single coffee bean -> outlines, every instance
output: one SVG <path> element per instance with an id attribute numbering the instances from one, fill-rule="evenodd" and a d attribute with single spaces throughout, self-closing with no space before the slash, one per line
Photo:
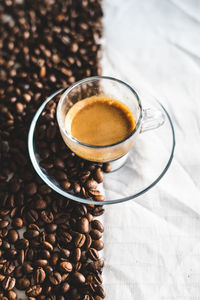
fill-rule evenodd
<path id="1" fill-rule="evenodd" d="M 30 297 L 36 297 L 40 295 L 42 291 L 42 287 L 39 285 L 33 285 L 26 290 L 26 295 Z"/>
<path id="2" fill-rule="evenodd" d="M 97 168 L 95 172 L 95 173 L 94 177 L 97 182 L 99 183 L 103 182 L 104 178 L 103 173 L 101 169 L 102 168 Z"/>
<path id="3" fill-rule="evenodd" d="M 104 244 L 103 241 L 99 240 L 95 240 L 93 241 L 91 246 L 97 250 L 99 251 L 103 249 L 104 248 Z"/>
<path id="4" fill-rule="evenodd" d="M 53 247 L 49 242 L 45 241 L 44 240 L 41 244 L 43 248 L 44 248 L 50 251 L 50 252 L 53 251 Z"/>
<path id="5" fill-rule="evenodd" d="M 102 234 L 104 232 L 104 228 L 102 224 L 99 220 L 93 220 L 91 223 L 91 227 L 94 229 L 96 229 L 100 231 Z"/>
<path id="6" fill-rule="evenodd" d="M 92 260 L 95 261 L 99 259 L 99 254 L 97 250 L 93 248 L 90 248 L 87 253 L 88 257 Z"/>
<path id="7" fill-rule="evenodd" d="M 34 275 L 34 280 L 36 284 L 40 284 L 43 283 L 46 277 L 46 274 L 43 268 L 42 267 L 38 267 L 35 272 Z"/>
<path id="8" fill-rule="evenodd" d="M 47 224 L 45 227 L 46 232 L 49 233 L 54 233 L 57 229 L 57 224 L 51 223 L 52 224 Z"/>
<path id="9" fill-rule="evenodd" d="M 93 180 L 95 179 L 90 179 L 88 180 L 87 180 L 85 185 L 88 190 L 96 189 L 98 185 L 97 181 Z"/>
<path id="10" fill-rule="evenodd" d="M 43 199 L 42 198 L 39 194 L 37 194 L 37 198 L 36 199 L 33 203 L 33 205 L 34 209 L 38 210 L 42 210 L 46 209 L 47 205 L 46 201 Z"/>
<path id="11" fill-rule="evenodd" d="M 97 285 L 95 289 L 96 294 L 100 296 L 100 297 L 104 299 L 106 296 L 105 292 L 102 286 L 101 285 Z"/>
<path id="12" fill-rule="evenodd" d="M 86 236 L 86 240 L 84 245 L 84 249 L 87 249 L 85 250 L 89 249 L 92 243 L 92 239 L 90 235 L 88 233 Z"/>
<path id="13" fill-rule="evenodd" d="M 37 221 L 38 219 L 38 214 L 36 210 L 32 209 L 31 209 L 27 211 L 25 216 L 26 220 L 30 223 L 33 223 Z"/>
<path id="14" fill-rule="evenodd" d="M 18 265 L 15 269 L 14 272 L 14 276 L 17 278 L 19 278 L 23 276 L 23 271 L 22 266 Z"/>
<path id="15" fill-rule="evenodd" d="M 80 248 L 84 245 L 86 238 L 84 234 L 78 233 L 77 233 L 76 237 L 74 239 L 74 243 L 76 247 L 76 248 Z"/>
<path id="16" fill-rule="evenodd" d="M 79 205 L 78 204 L 75 208 L 75 211 L 78 216 L 85 216 L 87 213 L 87 209 L 86 205 L 82 204 Z"/>
<path id="17" fill-rule="evenodd" d="M 37 186 L 35 182 L 30 182 L 32 183 L 27 184 L 25 188 L 25 193 L 26 191 L 27 195 L 31 196 L 37 193 Z"/>
<path id="18" fill-rule="evenodd" d="M 74 283 L 83 284 L 84 284 L 86 280 L 85 279 L 84 275 L 83 274 L 79 272 L 75 272 L 73 275 L 73 279 Z"/>
<path id="19" fill-rule="evenodd" d="M 70 285 L 66 282 L 64 282 L 61 286 L 61 291 L 63 294 L 67 293 L 70 289 Z"/>
<path id="20" fill-rule="evenodd" d="M 90 223 L 91 222 L 92 222 L 94 218 L 92 214 L 88 213 L 87 212 L 86 217 Z"/>
<path id="21" fill-rule="evenodd" d="M 19 249 L 17 256 L 17 260 L 20 265 L 24 264 L 25 256 L 25 252 L 22 248 L 20 251 Z"/>
<path id="22" fill-rule="evenodd" d="M 33 268 L 31 264 L 29 263 L 25 263 L 23 266 L 23 270 L 25 274 L 32 274 L 34 269 Z"/>
<path id="23" fill-rule="evenodd" d="M 98 285 L 101 285 L 103 283 L 103 279 L 99 271 L 97 270 L 93 275 L 93 282 Z"/>
<path id="24" fill-rule="evenodd" d="M 5 275 L 9 275 L 14 271 L 15 267 L 14 263 L 10 261 L 6 261 L 3 265 L 3 272 Z"/>
<path id="25" fill-rule="evenodd" d="M 60 249 L 61 257 L 65 258 L 69 258 L 70 254 L 70 251 L 68 249 L 62 248 Z"/>
<path id="26" fill-rule="evenodd" d="M 93 215 L 95 216 L 99 216 L 103 214 L 105 210 L 104 207 L 99 205 L 100 206 L 96 206 L 93 211 Z"/>
<path id="27" fill-rule="evenodd" d="M 45 211 L 42 211 L 40 215 L 42 219 L 45 223 L 52 223 L 54 219 L 54 217 L 52 213 L 53 212 L 48 212 L 44 210 Z"/>
<path id="28" fill-rule="evenodd" d="M 17 217 L 15 218 L 14 218 L 12 222 L 12 226 L 15 228 L 22 228 L 23 226 L 23 220 L 21 218 Z"/>
<path id="29" fill-rule="evenodd" d="M 71 183 L 69 181 L 65 180 L 66 181 L 61 181 L 60 186 L 61 184 L 61 187 L 65 190 L 69 190 L 71 186 Z"/>
<path id="30" fill-rule="evenodd" d="M 103 267 L 104 265 L 104 261 L 102 259 L 98 259 L 98 260 L 88 263 L 87 268 L 88 270 L 95 273 L 98 269 L 99 272 Z"/>
<path id="31" fill-rule="evenodd" d="M 2 282 L 2 288 L 7 291 L 9 291 L 13 289 L 15 287 L 16 279 L 10 276 L 6 277 L 5 278 Z"/>
<path id="32" fill-rule="evenodd" d="M 76 262 L 80 261 L 81 255 L 81 249 L 80 248 L 76 248 L 75 250 L 74 248 L 73 254 L 73 258 L 75 262 Z"/>
<path id="33" fill-rule="evenodd" d="M 47 234 L 46 237 L 46 241 L 50 243 L 52 245 L 54 245 L 56 242 L 56 235 L 53 233 L 49 233 L 51 234 Z"/>
<path id="34" fill-rule="evenodd" d="M 62 280 L 60 273 L 57 272 L 53 272 L 49 277 L 49 281 L 54 285 L 59 285 L 61 282 L 61 278 Z"/>
<path id="35" fill-rule="evenodd" d="M 103 166 L 103 170 L 106 174 L 107 173 L 111 172 L 112 168 L 111 170 L 111 164 L 109 163 L 104 163 Z"/>
<path id="36" fill-rule="evenodd" d="M 5 220 L 1 220 L 0 218 L 0 229 L 6 228 L 9 224 L 9 221 Z"/>
<path id="37" fill-rule="evenodd" d="M 43 259 L 45 259 L 49 260 L 51 256 L 50 252 L 48 250 L 44 249 L 42 249 L 40 253 L 40 257 Z"/>
<path id="38" fill-rule="evenodd" d="M 90 232 L 90 236 L 91 234 L 92 239 L 97 240 L 101 239 L 102 235 L 102 233 L 98 230 L 96 229 L 92 229 Z"/>
<path id="39" fill-rule="evenodd" d="M 30 285 L 30 280 L 26 278 L 22 277 L 22 278 L 17 279 L 17 284 L 16 284 L 18 289 L 20 290 L 24 290 L 28 288 Z"/>
<path id="40" fill-rule="evenodd" d="M 15 242 L 15 247 L 19 250 L 28 248 L 29 246 L 29 241 L 28 240 L 23 238 L 24 239 L 18 239 L 16 243 Z"/>
<path id="41" fill-rule="evenodd" d="M 56 266 L 58 262 L 60 257 L 59 252 L 54 252 L 51 257 L 51 264 L 52 266 Z"/>
<path id="42" fill-rule="evenodd" d="M 87 218 L 85 217 L 81 218 L 79 221 L 78 219 L 77 226 L 77 230 L 82 233 L 88 233 L 90 228 L 89 227 L 89 222 Z"/>
<path id="43" fill-rule="evenodd" d="M 73 267 L 71 263 L 67 261 L 62 261 L 64 262 L 60 262 L 59 267 L 59 268 L 61 272 L 70 272 L 68 273 L 72 272 Z"/>
<path id="44" fill-rule="evenodd" d="M 29 229 L 25 232 L 24 233 L 24 237 L 29 240 L 35 238 L 39 236 L 40 232 L 37 230 Z"/>
<path id="45" fill-rule="evenodd" d="M 15 292 L 11 290 L 11 292 L 10 290 L 7 294 L 9 300 L 14 300 L 18 297 L 17 296 L 16 292 Z"/>

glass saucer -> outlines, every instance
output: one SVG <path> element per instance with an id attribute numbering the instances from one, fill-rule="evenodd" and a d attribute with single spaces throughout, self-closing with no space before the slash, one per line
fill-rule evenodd
<path id="1" fill-rule="evenodd" d="M 60 89 L 48 97 L 44 103 L 40 106 L 33 119 L 30 128 L 28 138 L 28 149 L 31 161 L 36 171 L 42 180 L 55 191 L 65 197 L 72 200 L 84 203 L 100 205 L 110 204 L 114 204 L 127 201 L 135 198 L 146 192 L 158 183 L 167 171 L 172 161 L 175 147 L 175 136 L 173 124 L 169 115 L 165 107 L 152 97 L 141 95 L 141 97 L 143 108 L 149 107 L 161 109 L 165 116 L 165 123 L 160 128 L 143 133 L 140 134 L 135 145 L 128 154 L 128 157 L 122 167 L 113 172 L 104 174 L 104 182 L 97 187 L 105 195 L 106 200 L 102 202 L 88 200 L 80 196 L 75 195 L 63 189 L 56 180 L 56 179 L 51 176 L 39 165 L 40 159 L 35 147 L 36 138 L 35 133 L 36 126 L 39 118 L 49 101 L 54 100 L 56 101 L 56 97 L 65 91 L 65 89 Z"/>

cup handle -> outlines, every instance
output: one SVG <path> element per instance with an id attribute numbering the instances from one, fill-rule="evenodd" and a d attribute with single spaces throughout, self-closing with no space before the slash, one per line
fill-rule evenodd
<path id="1" fill-rule="evenodd" d="M 142 123 L 141 127 L 140 132 L 141 133 L 154 129 L 155 129 L 163 125 L 165 121 L 165 116 L 161 110 L 152 108 L 146 108 L 148 109 L 143 109 L 143 114 Z"/>

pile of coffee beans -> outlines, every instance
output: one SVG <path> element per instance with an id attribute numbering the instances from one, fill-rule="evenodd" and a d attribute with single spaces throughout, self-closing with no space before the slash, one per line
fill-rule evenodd
<path id="1" fill-rule="evenodd" d="M 100 0 L 19 0 L 6 0 L 1 2 L 1 24 L 2 32 L 0 42 L 1 55 L 0 92 L 1 97 L 0 104 L 0 299 L 7 300 L 19 299 L 18 291 L 24 291 L 26 296 L 21 299 L 38 300 L 63 299 L 100 300 L 106 297 L 102 284 L 102 270 L 104 263 L 99 254 L 104 245 L 101 239 L 104 229 L 102 224 L 95 217 L 103 214 L 104 210 L 103 206 L 87 205 L 77 203 L 62 197 L 51 190 L 36 174 L 30 162 L 27 149 L 27 136 L 31 120 L 40 104 L 53 92 L 61 87 L 66 87 L 76 81 L 85 77 L 102 74 L 98 63 L 100 58 L 101 50 L 98 41 L 102 31 L 102 12 Z M 103 180 L 102 169 L 109 171 L 109 165 L 103 165 L 93 164 L 80 159 L 64 147 L 57 133 L 57 126 L 54 120 L 55 106 L 51 103 L 42 117 L 38 133 L 40 137 L 40 145 L 38 149 L 42 158 L 41 164 L 56 176 L 63 188 L 90 199 L 103 200 L 103 196 L 98 191 L 97 184 Z"/>

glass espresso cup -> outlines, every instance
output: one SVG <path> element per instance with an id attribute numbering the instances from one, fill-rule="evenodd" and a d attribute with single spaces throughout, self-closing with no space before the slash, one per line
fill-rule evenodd
<path id="1" fill-rule="evenodd" d="M 71 86 L 64 92 L 59 101 L 57 108 L 57 120 L 62 137 L 67 146 L 77 155 L 87 160 L 101 163 L 106 162 L 111 162 L 119 159 L 124 157 L 125 158 L 129 151 L 134 145 L 139 134 L 148 130 L 157 128 L 164 123 L 164 115 L 160 110 L 149 108 L 144 110 L 139 97 L 133 88 L 126 83 L 120 80 L 114 78 L 102 76 L 96 76 L 94 77 L 90 77 L 77 82 Z M 135 127 L 129 135 L 122 140 L 113 144 L 102 146 L 89 145 L 78 140 L 72 136 L 70 130 L 67 129 L 65 122 L 66 116 L 72 106 L 78 102 L 93 96 L 101 96 L 119 101 L 126 105 L 132 114 L 135 122 Z"/>

